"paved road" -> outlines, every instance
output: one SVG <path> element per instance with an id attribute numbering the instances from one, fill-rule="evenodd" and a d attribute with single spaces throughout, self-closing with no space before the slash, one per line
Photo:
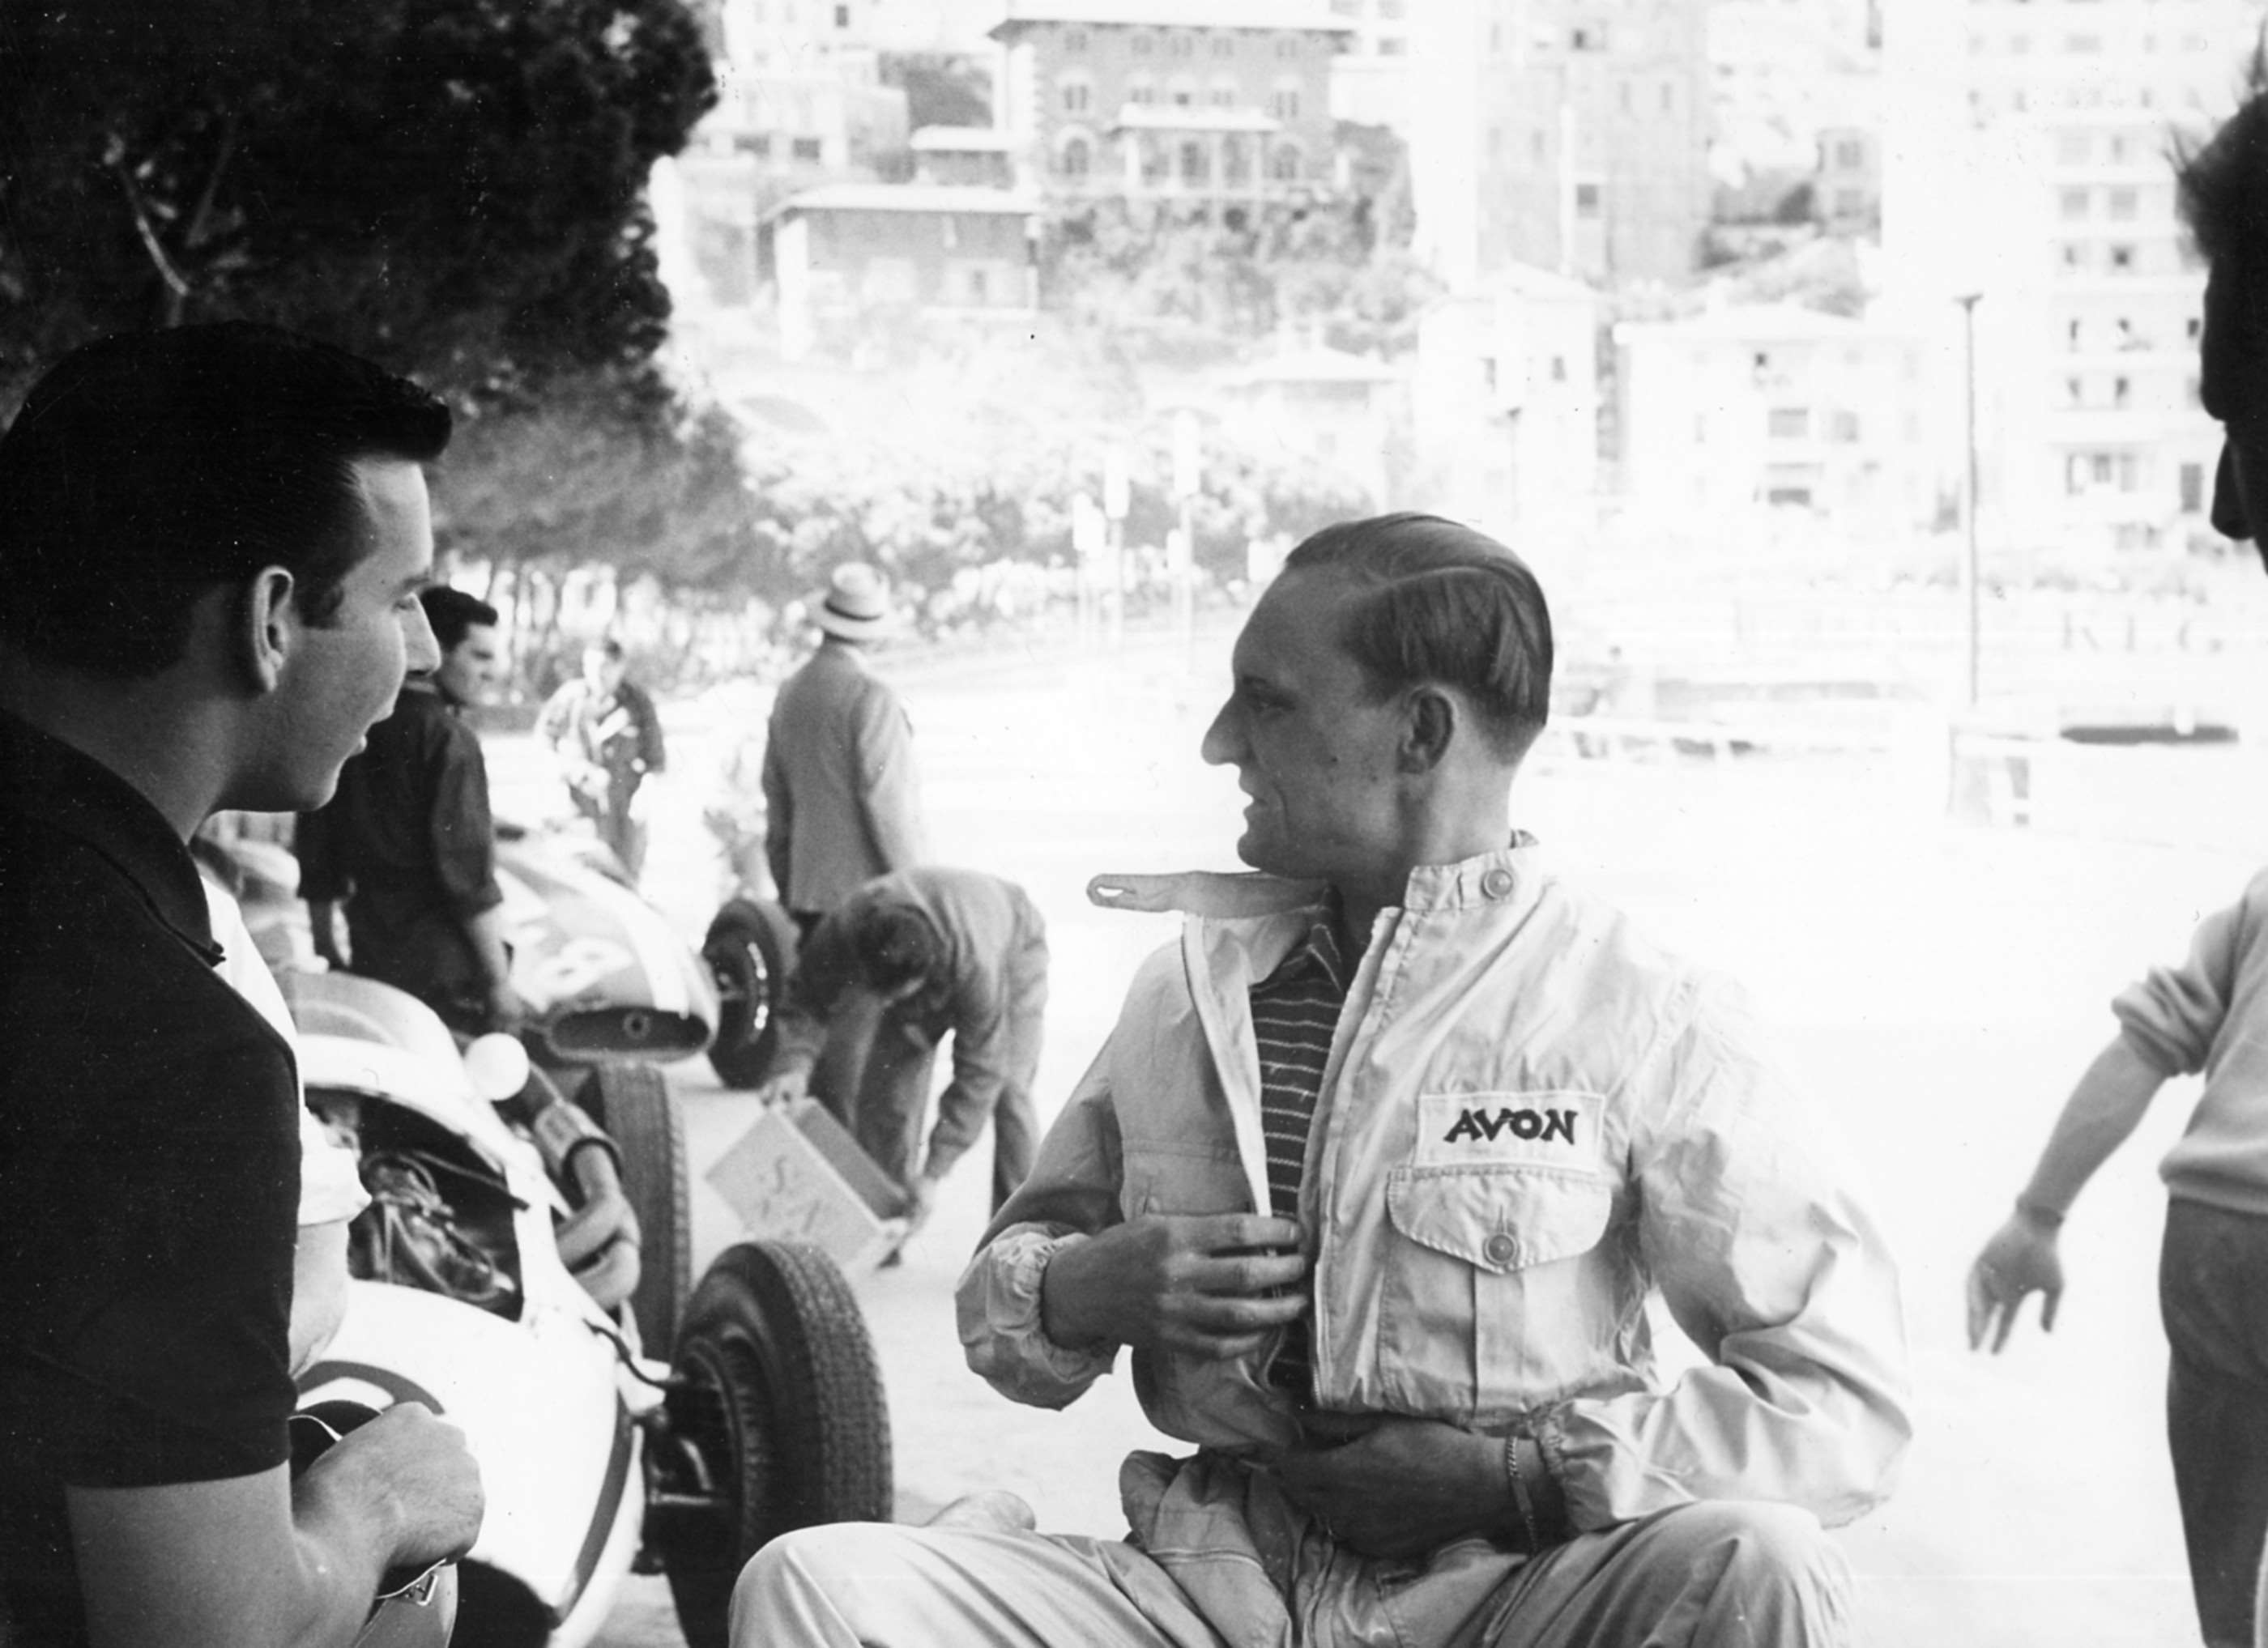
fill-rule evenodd
<path id="1" fill-rule="evenodd" d="M 2111 1028 L 2104 1003 L 2146 962 L 2178 958 L 2196 916 L 2234 894 L 2250 866 L 2243 829 L 2188 828 L 2261 789 L 2252 758 L 2224 754 L 2173 780 L 2153 769 L 2155 807 L 2130 802 L 2118 827 L 2157 844 L 1947 827 L 1927 783 L 1892 767 L 1582 763 L 1530 774 L 1522 816 L 1572 869 L 1633 909 L 1668 940 L 1744 978 L 1804 1085 L 1834 1113 L 1904 1262 L 1923 1426 L 1897 1498 L 1840 1539 L 1863 1578 L 1868 1630 L 1883 1648 L 2169 1647 L 2194 1641 L 2159 1415 L 2163 1363 L 2152 1288 L 2161 1198 L 2154 1161 L 2177 1130 L 2189 1093 L 2176 1088 L 2081 1203 L 2065 1243 L 2073 1287 L 2052 1338 L 2027 1323 L 2005 1357 L 1975 1357 L 1962 1344 L 1959 1281 L 1971 1252 L 2000 1218 L 2069 1083 Z M 961 667 L 907 672 L 939 857 L 1020 878 L 1050 920 L 1055 978 L 1041 1100 L 1058 1102 L 1101 1039 L 1135 960 L 1167 935 L 1159 918 L 1092 910 L 1080 890 L 1097 870 L 1230 865 L 1239 800 L 1230 777 L 1201 768 L 1193 753 L 1221 681 L 1219 643 L 1064 661 L 1010 652 Z M 902 1516 L 980 1485 L 1015 1489 L 1053 1529 L 1117 1534 L 1114 1468 L 1127 1447 L 1158 1445 L 1118 1378 L 1062 1415 L 1013 1408 L 964 1372 L 952 1331 L 949 1288 L 983 1220 L 983 1173 L 960 1173 L 902 1268 L 859 1282 L 891 1391 Z M 694 935 L 716 891 L 697 819 L 700 769 L 719 731 L 693 710 L 679 714 L 678 792 L 658 828 L 652 893 Z M 747 1104 L 691 1067 L 681 1072 L 696 1173 L 747 1125 Z M 635 1583 L 605 1638 L 615 1648 L 676 1642 L 659 1582 Z M 696 1259 L 731 1239 L 729 1214 L 696 1181 Z M 521 752 L 504 745 L 496 758 L 502 789 L 530 782 Z"/>

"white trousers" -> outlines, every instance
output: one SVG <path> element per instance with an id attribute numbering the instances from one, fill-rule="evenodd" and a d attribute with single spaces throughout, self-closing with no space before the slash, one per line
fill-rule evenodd
<path id="1" fill-rule="evenodd" d="M 1782 1506 L 1729 1502 L 1688 1506 L 1578 1538 L 1507 1572 L 1500 1561 L 1437 1562 L 1423 1572 L 1381 1563 L 1372 1581 L 1373 1607 L 1293 1609 L 1300 1648 L 1838 1648 L 1856 1642 L 1848 1570 L 1810 1513 Z M 733 1601 L 733 1648 L 1249 1648 L 1255 1621 L 1207 1621 L 1158 1564 L 1125 1541 L 962 1528 L 843 1523 L 802 1530 L 768 1544 L 744 1570 Z"/>

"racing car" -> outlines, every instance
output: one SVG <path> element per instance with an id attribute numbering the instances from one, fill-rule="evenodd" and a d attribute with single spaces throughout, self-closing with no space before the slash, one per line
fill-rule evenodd
<path id="1" fill-rule="evenodd" d="M 309 1103 L 335 1137 L 355 1149 L 373 1201 L 351 1228 L 350 1301 L 340 1333 L 300 1380 L 304 1407 L 421 1401 L 465 1430 L 482 1469 L 489 1503 L 481 1539 L 459 1565 L 454 1642 L 468 1648 L 571 1648 L 592 1640 L 630 1571 L 665 1572 L 690 1648 L 723 1644 L 731 1587 L 747 1556 L 775 1534 L 814 1521 L 887 1519 L 893 1501 L 887 1406 L 871 1341 L 844 1276 L 820 1249 L 790 1242 L 740 1242 L 715 1259 L 679 1312 L 659 1320 L 669 1356 L 651 1355 L 644 1318 L 571 1272 L 560 1238 L 573 1223 L 573 1149 L 548 1149 L 542 1084 L 513 1037 L 482 1036 L 461 1050 L 434 1012 L 409 995 L 350 974 L 281 971 L 300 1035 L 300 1066 Z M 686 1182 L 682 1128 L 672 1098 L 650 1066 L 606 1063 L 589 1075 L 624 1166 L 647 1162 L 639 1217 L 673 1225 L 645 1261 L 662 1272 L 682 1265 Z M 673 1299 L 681 1284 L 671 1278 L 644 1302 Z"/>
<path id="2" fill-rule="evenodd" d="M 512 983 L 537 1013 L 526 1034 L 538 1060 L 556 1066 L 638 1060 L 668 1061 L 704 1052 L 725 1085 L 748 1088 L 761 1080 L 772 1051 L 776 1010 L 795 953 L 795 929 L 762 887 L 742 887 L 710 923 L 699 955 L 690 954 L 659 913 L 638 895 L 626 871 L 609 849 L 586 833 L 498 820 L 497 867 L 513 953 Z M 200 839 L 209 866 L 231 887 L 270 967 L 305 963 L 312 954 L 294 857 L 282 842 L 227 821 L 215 835 Z"/>

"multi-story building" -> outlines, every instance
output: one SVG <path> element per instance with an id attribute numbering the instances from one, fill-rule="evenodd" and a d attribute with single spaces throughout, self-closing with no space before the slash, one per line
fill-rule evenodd
<path id="1" fill-rule="evenodd" d="M 913 182 L 1006 188 L 1014 182 L 1011 143 L 1007 135 L 993 128 L 927 126 L 915 130 L 909 142 L 913 158 Z"/>
<path id="2" fill-rule="evenodd" d="M 1881 207 L 1881 165 L 1880 133 L 1868 128 L 1847 125 L 1825 127 L 1817 133 L 1817 163 L 1814 177 L 1815 216 L 1831 232 L 1845 234 L 1871 233 L 1879 230 Z"/>
<path id="3" fill-rule="evenodd" d="M 1331 110 L 1338 119 L 1364 124 L 1386 126 L 1406 136 L 1411 112 L 1410 10 L 1425 0 L 1329 0 L 1332 15 L 1351 26 L 1353 33 L 1333 62 L 1330 86 Z"/>
<path id="4" fill-rule="evenodd" d="M 1629 502 L 1641 509 L 1687 517 L 1724 516 L 1755 506 L 1808 508 L 1855 528 L 1901 530 L 1929 525 L 1937 505 L 1938 471 L 1926 430 L 1933 399 L 1925 341 L 1903 331 L 1784 304 L 1727 308 L 1675 321 L 1618 323 L 1615 329 L 1622 489 Z"/>
<path id="5" fill-rule="evenodd" d="M 1038 202 L 1012 191 L 981 188 L 912 185 L 839 185 L 799 194 L 777 209 L 764 224 L 778 297 L 782 351 L 790 359 L 800 358 L 837 335 L 849 344 L 873 332 L 877 320 L 895 314 L 926 321 L 1027 318 L 1037 303 L 1030 250 Z"/>
<path id="6" fill-rule="evenodd" d="M 1241 428 L 1267 433 L 1285 455 L 1313 463 L 1357 484 L 1377 507 L 1395 495 L 1397 435 L 1406 416 L 1407 386 L 1403 371 L 1374 359 L 1319 345 L 1290 348 L 1223 374 L 1216 382 L 1232 419 Z"/>
<path id="7" fill-rule="evenodd" d="M 1410 115 L 1411 162 L 1421 247 L 1453 288 L 1517 261 L 1595 282 L 1681 280 L 1692 271 L 1711 209 L 1709 70 L 1703 0 L 1428 0 L 1411 8 L 1409 51 L 1413 87 L 1423 88 Z"/>
<path id="8" fill-rule="evenodd" d="M 2198 405 L 2197 350 L 2205 274 L 2177 219 L 2169 151 L 2178 133 L 2203 136 L 2229 113 L 2268 4 L 2249 0 L 1904 0 L 1888 15 L 1886 71 L 1895 119 L 1885 162 L 1884 246 L 1893 276 L 1910 301 L 1934 305 L 1948 329 L 1958 327 L 1957 296 L 1975 295 L 1975 387 L 1983 536 L 2014 548 L 2117 552 L 2181 548 L 2203 533 L 2220 432 Z"/>
<path id="9" fill-rule="evenodd" d="M 1316 0 L 1007 0 L 1007 16 L 991 31 L 1001 49 L 996 77 L 996 122 L 1015 140 L 1021 179 L 1055 200 L 1108 197 L 1233 202 L 1279 197 L 1328 186 L 1334 166 L 1331 63 L 1351 32 Z"/>
<path id="10" fill-rule="evenodd" d="M 1598 486 L 1597 294 L 1587 284 L 1545 271 L 1513 265 L 1473 289 L 1439 299 L 1420 318 L 1411 389 L 1412 504 L 1500 530 L 1580 518 L 1591 509 Z"/>

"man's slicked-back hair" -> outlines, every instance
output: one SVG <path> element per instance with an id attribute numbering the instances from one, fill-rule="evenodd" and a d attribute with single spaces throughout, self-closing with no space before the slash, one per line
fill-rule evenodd
<path id="1" fill-rule="evenodd" d="M 1348 580 L 1358 592 L 1343 621 L 1340 641 L 1381 696 L 1422 683 L 1455 687 L 1476 707 L 1491 748 L 1508 761 L 1522 757 L 1548 720 L 1553 646 L 1550 614 L 1543 591 L 1530 570 L 1507 548 L 1474 528 L 1431 514 L 1401 512 L 1332 525 L 1305 539 L 1285 560 L 1285 574 L 1328 571 Z"/>
<path id="2" fill-rule="evenodd" d="M 861 980 L 869 989 L 884 992 L 895 990 L 909 981 L 932 977 L 941 963 L 938 934 L 928 921 L 917 912 L 898 906 L 880 904 L 866 906 L 852 919 L 851 946 Z"/>
<path id="3" fill-rule="evenodd" d="M 460 645 L 473 627 L 494 628 L 500 622 L 500 614 L 493 605 L 469 593 L 444 585 L 434 585 L 419 591 L 419 600 L 438 646 L 445 654 Z"/>
<path id="4" fill-rule="evenodd" d="M 361 459 L 431 462 L 448 444 L 449 408 L 423 388 L 341 349 L 265 325 L 236 321 L 115 335 L 72 351 L 35 384 L 0 446 L 0 634 L 35 658 L 118 680 L 148 678 L 179 660 L 186 648 L 193 603 L 212 587 L 247 581 L 270 565 L 291 571 L 298 608 L 316 625 L 335 619 L 343 579 L 362 555 L 363 496 L 352 466 Z"/>

